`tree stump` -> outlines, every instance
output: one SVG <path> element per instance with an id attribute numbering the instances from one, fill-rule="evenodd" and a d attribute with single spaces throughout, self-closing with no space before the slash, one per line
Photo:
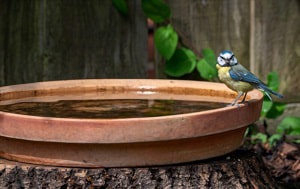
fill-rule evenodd
<path id="1" fill-rule="evenodd" d="M 64 189 L 68 188 L 72 189 L 99 188 L 191 188 L 199 188 L 203 189 L 208 188 L 257 188 L 261 189 L 266 188 L 277 188 L 277 186 L 268 174 L 262 161 L 253 153 L 243 150 L 238 150 L 227 155 L 212 159 L 207 160 L 175 165 L 148 167 L 126 168 L 101 168 L 97 169 L 79 168 L 52 167 L 26 164 L 0 159 L 0 188 L 59 188 Z"/>

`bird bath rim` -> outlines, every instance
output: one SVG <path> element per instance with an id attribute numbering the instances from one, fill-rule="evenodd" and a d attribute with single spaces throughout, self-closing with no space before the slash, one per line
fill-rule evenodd
<path id="1" fill-rule="evenodd" d="M 74 167 L 116 167 L 161 165 L 199 160 L 225 154 L 239 147 L 242 142 L 245 131 L 248 125 L 259 119 L 262 104 L 263 94 L 257 90 L 252 90 L 247 97 L 248 103 L 237 106 L 220 108 L 206 111 L 165 116 L 139 118 L 111 119 L 85 119 L 40 117 L 0 112 L 0 157 L 21 162 L 48 165 Z M 0 87 L 0 103 L 14 99 L 19 101 L 42 98 L 46 96 L 53 101 L 63 98 L 73 98 L 88 99 L 88 95 L 77 95 L 86 92 L 94 91 L 103 94 L 108 92 L 107 97 L 116 99 L 125 94 L 129 98 L 145 97 L 162 98 L 166 96 L 174 97 L 179 94 L 185 99 L 203 99 L 230 103 L 237 94 L 227 88 L 224 84 L 209 82 L 174 80 L 144 79 L 89 79 L 87 80 L 71 80 L 42 82 Z"/>
<path id="2" fill-rule="evenodd" d="M 164 131 L 178 130 L 182 131 L 192 126 L 193 128 L 198 127 L 198 131 L 181 134 L 177 132 L 169 135 L 165 134 L 164 140 L 169 140 L 191 138 L 219 133 L 243 127 L 250 122 L 256 120 L 246 120 L 246 124 L 243 120 L 232 125 L 225 122 L 223 127 L 218 126 L 216 130 L 202 127 L 193 120 L 198 119 L 208 116 L 219 115 L 225 120 L 224 112 L 230 113 L 235 112 L 238 114 L 250 106 L 257 104 L 262 95 L 259 91 L 251 91 L 248 96 L 252 100 L 247 104 L 242 104 L 239 106 L 232 106 L 205 111 L 173 115 L 152 117 L 136 118 L 99 119 L 56 118 L 24 115 L 4 112 L 0 112 L 0 135 L 3 136 L 26 140 L 39 141 L 64 142 L 81 143 L 124 143 L 154 141 L 158 139 L 155 134 L 162 129 L 167 129 Z M 228 98 L 222 100 L 231 101 L 230 97 L 236 94 L 222 84 L 218 83 L 194 81 L 146 79 L 100 79 L 96 80 L 76 80 L 54 81 L 25 84 L 2 87 L 0 89 L 0 100 L 7 99 L 4 95 L 12 92 L 25 93 L 25 100 L 29 97 L 42 97 L 48 93 L 42 90 L 50 91 L 56 101 L 55 89 L 64 88 L 63 92 L 67 91 L 76 90 L 80 87 L 83 89 L 93 86 L 112 87 L 112 90 L 117 90 L 116 87 L 121 86 L 125 86 L 131 90 L 146 93 L 151 92 L 151 96 L 156 95 L 152 92 L 159 91 L 162 88 L 167 87 L 182 86 L 183 89 L 191 88 L 196 89 L 195 93 L 199 90 L 210 89 L 209 93 L 225 92 Z M 133 136 L 124 138 L 121 133 L 127 130 L 137 130 L 141 136 Z M 117 137 L 108 136 L 103 132 L 104 126 L 108 133 L 115 133 L 116 128 L 120 130 Z M 9 129 L 4 129 L 3 120 L 14 126 Z M 137 98 L 136 93 L 129 93 L 130 98 L 134 97 Z M 209 99 L 215 97 L 207 93 Z M 161 121 L 165 121 L 165 126 L 161 126 Z M 24 123 L 26 123 L 26 130 L 24 130 Z M 84 135 L 79 134 L 81 129 Z M 138 131 L 145 129 L 146 132 Z M 122 88 L 119 92 L 124 92 Z M 59 128 L 54 126 L 59 124 Z M 64 134 L 68 130 L 68 135 Z M 87 138 L 81 136 L 90 136 Z M 102 87 L 100 91 L 104 91 Z M 87 131 L 83 131 L 86 127 Z M 99 131 L 99 134 L 94 133 Z"/>

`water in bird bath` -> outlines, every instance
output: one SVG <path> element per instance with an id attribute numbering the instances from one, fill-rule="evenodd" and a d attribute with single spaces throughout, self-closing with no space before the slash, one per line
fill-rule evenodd
<path id="1" fill-rule="evenodd" d="M 92 80 L 79 80 L 43 82 L 2 87 L 0 89 L 0 114 L 1 118 L 0 139 L 1 158 L 5 158 L 15 161 L 55 166 L 80 167 L 124 167 L 158 165 L 164 165 L 199 160 L 225 154 L 237 148 L 241 143 L 247 126 L 259 118 L 263 95 L 257 91 L 251 91 L 248 95 L 249 104 L 224 108 L 226 104 L 230 103 L 236 94 L 220 83 L 172 80 L 118 79 L 94 79 Z M 36 116 L 25 116 L 21 114 L 34 115 Z M 131 119 L 116 119 L 118 118 L 133 118 Z M 178 116 L 165 116 L 174 114 Z"/>
<path id="2" fill-rule="evenodd" d="M 99 118 L 104 119 L 129 118 L 136 118 L 160 116 L 172 115 L 204 111 L 224 107 L 225 103 L 197 101 L 181 100 L 147 99 L 86 99 L 84 100 L 60 100 L 52 102 L 39 102 L 33 101 L 13 103 L 2 105 L 0 107 L 0 111 L 28 115 L 48 117 L 71 118 L 83 118 L 95 119 Z"/>

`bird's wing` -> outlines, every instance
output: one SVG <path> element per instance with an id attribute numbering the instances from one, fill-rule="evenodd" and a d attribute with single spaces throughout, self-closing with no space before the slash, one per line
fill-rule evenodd
<path id="1" fill-rule="evenodd" d="M 229 71 L 231 78 L 237 81 L 242 81 L 251 83 L 256 84 L 258 84 L 262 83 L 255 75 L 250 72 L 245 68 L 241 65 L 240 64 L 233 66 Z"/>
<path id="2" fill-rule="evenodd" d="M 239 65 L 232 66 L 230 70 L 229 69 L 229 73 L 232 79 L 238 81 L 242 81 L 250 83 L 257 88 L 261 90 L 265 91 L 265 93 L 271 101 L 273 101 L 272 100 L 271 96 L 268 93 L 275 95 L 280 98 L 282 98 L 284 97 L 280 94 L 268 88 L 267 85 L 260 80 L 253 74 L 250 72 L 245 68 L 242 65 L 238 64 Z"/>

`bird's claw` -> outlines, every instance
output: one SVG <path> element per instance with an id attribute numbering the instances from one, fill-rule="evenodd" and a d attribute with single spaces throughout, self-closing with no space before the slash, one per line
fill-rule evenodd
<path id="1" fill-rule="evenodd" d="M 239 103 L 231 103 L 225 106 L 228 107 L 235 106 L 240 107 Z"/>
<path id="2" fill-rule="evenodd" d="M 235 99 L 234 101 L 227 105 L 228 106 L 234 106 L 238 104 L 238 103 Z"/>

